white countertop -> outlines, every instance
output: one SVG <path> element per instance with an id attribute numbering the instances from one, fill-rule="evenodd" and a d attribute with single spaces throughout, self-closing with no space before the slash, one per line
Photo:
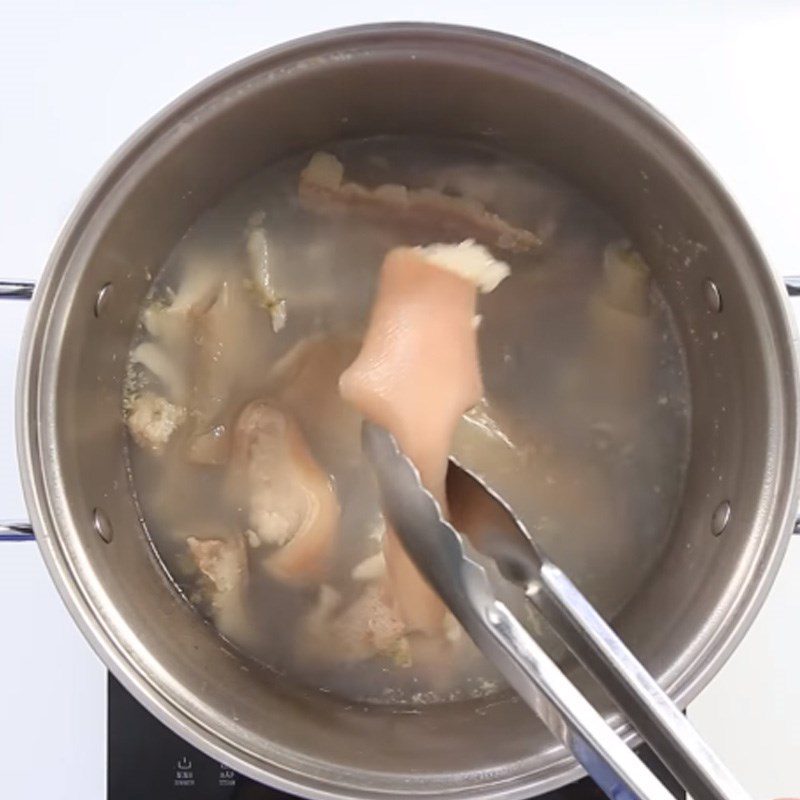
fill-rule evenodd
<path id="1" fill-rule="evenodd" d="M 713 165 L 738 200 L 778 273 L 800 273 L 797 242 L 800 223 L 800 120 L 797 84 L 800 68 L 800 6 L 795 2 L 620 2 L 473 2 L 298 2 L 277 5 L 264 2 L 189 2 L 144 0 L 120 2 L 2 0 L 0 13 L 0 240 L 4 254 L 0 278 L 37 278 L 62 224 L 85 186 L 118 145 L 162 106 L 206 75 L 248 54 L 302 34 L 355 23 L 397 19 L 454 22 L 502 30 L 549 44 L 603 69 L 644 96 L 677 124 Z M 100 800 L 105 797 L 105 673 L 63 608 L 33 544 L 0 545 L 0 628 L 5 643 L 0 651 L 0 796 L 9 800 Z M 773 593 L 743 645 L 689 712 L 698 726 L 758 800 L 800 793 L 800 541 L 794 541 Z M 0 518 L 24 517 L 13 439 L 13 384 L 25 303 L 5 303 L 0 320 L 0 450 Z"/>

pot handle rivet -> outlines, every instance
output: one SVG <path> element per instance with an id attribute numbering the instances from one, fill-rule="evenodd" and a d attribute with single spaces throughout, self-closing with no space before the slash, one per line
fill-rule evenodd
<path id="1" fill-rule="evenodd" d="M 712 313 L 718 313 L 722 311 L 723 304 L 721 294 L 717 285 L 711 278 L 705 278 L 703 282 L 703 291 L 707 307 Z"/>
<path id="2" fill-rule="evenodd" d="M 112 283 L 105 283 L 99 290 L 96 296 L 94 306 L 94 313 L 95 317 L 99 318 L 105 309 L 110 299 L 112 293 L 113 285 Z"/>
<path id="3" fill-rule="evenodd" d="M 95 530 L 102 540 L 107 543 L 111 542 L 113 538 L 113 528 L 109 519 L 105 512 L 101 509 L 95 507 L 93 515 L 93 525 Z"/>
<path id="4" fill-rule="evenodd" d="M 711 524 L 712 535 L 716 536 L 721 535 L 726 528 L 731 518 L 731 504 L 726 500 L 720 503 L 712 515 Z"/>

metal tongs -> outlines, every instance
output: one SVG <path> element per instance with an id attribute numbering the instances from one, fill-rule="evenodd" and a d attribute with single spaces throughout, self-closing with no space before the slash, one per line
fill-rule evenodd
<path id="1" fill-rule="evenodd" d="M 576 688 L 499 597 L 481 558 L 493 559 L 502 578 L 520 588 L 569 649 L 597 679 L 681 785 L 697 800 L 748 800 L 748 795 L 675 705 L 560 568 L 548 560 L 506 503 L 478 478 L 451 460 L 447 476 L 447 492 L 455 523 L 463 528 L 469 539 L 443 518 L 438 503 L 421 485 L 418 472 L 387 430 L 365 421 L 362 444 L 376 474 L 387 518 L 414 562 L 476 644 L 607 795 L 616 800 L 675 800 L 673 796 Z"/>

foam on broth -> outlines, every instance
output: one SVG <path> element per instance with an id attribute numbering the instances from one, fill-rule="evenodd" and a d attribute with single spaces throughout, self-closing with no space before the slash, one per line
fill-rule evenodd
<path id="1" fill-rule="evenodd" d="M 578 191 L 542 169 L 500 153 L 460 142 L 381 137 L 331 145 L 351 179 L 370 186 L 392 183 L 474 198 L 498 215 L 541 236 L 545 243 L 533 254 L 497 254 L 511 264 L 512 276 L 481 300 L 480 354 L 487 399 L 466 416 L 454 444 L 454 454 L 505 496 L 545 549 L 608 618 L 629 601 L 662 553 L 679 502 L 689 450 L 689 393 L 685 363 L 670 312 L 656 286 L 650 288 L 648 316 L 621 322 L 600 303 L 604 248 L 625 234 L 610 217 Z M 352 577 L 353 568 L 379 549 L 381 524 L 376 492 L 359 450 L 358 417 L 341 406 L 336 390 L 337 377 L 356 355 L 383 257 L 391 247 L 444 239 L 354 215 L 322 215 L 301 207 L 297 194 L 298 176 L 310 153 L 274 164 L 245 183 L 195 222 L 160 270 L 145 308 L 167 297 L 192 271 L 222 273 L 243 292 L 232 305 L 222 372 L 225 385 L 212 412 L 233 415 L 251 400 L 268 397 L 294 417 L 319 465 L 332 476 L 341 507 L 338 544 L 330 573 L 324 581 L 348 602 L 364 587 Z M 260 568 L 250 552 L 245 586 L 225 609 L 214 607 L 186 544 L 187 538 L 242 537 L 244 509 L 227 499 L 225 466 L 189 464 L 173 441 L 158 455 L 130 444 L 130 475 L 152 543 L 179 589 L 246 655 L 294 680 L 359 701 L 412 704 L 486 695 L 500 686 L 496 673 L 466 641 L 444 660 L 419 648 L 413 663 L 387 656 L 339 664 L 298 645 L 298 628 L 319 601 L 319 587 L 287 588 Z M 276 332 L 273 316 L 249 294 L 245 237 L 255 228 L 264 230 L 272 287 L 285 301 L 286 325 Z M 133 364 L 128 399 L 145 385 L 163 393 L 163 381 Z M 149 336 L 142 324 L 133 347 Z"/>

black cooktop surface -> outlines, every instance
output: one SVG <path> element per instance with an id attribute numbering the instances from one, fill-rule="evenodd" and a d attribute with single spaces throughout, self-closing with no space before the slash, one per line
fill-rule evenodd
<path id="1" fill-rule="evenodd" d="M 210 758 L 174 734 L 139 704 L 113 677 L 109 676 L 108 731 L 108 800 L 291 800 L 295 796 L 264 786 L 238 774 L 226 766 Z M 540 796 L 538 800 L 600 800 L 605 797 L 590 780 L 584 779 L 562 789 Z M 653 770 L 678 798 L 686 797 L 677 788 L 670 776 L 646 747 L 640 753 Z"/>

